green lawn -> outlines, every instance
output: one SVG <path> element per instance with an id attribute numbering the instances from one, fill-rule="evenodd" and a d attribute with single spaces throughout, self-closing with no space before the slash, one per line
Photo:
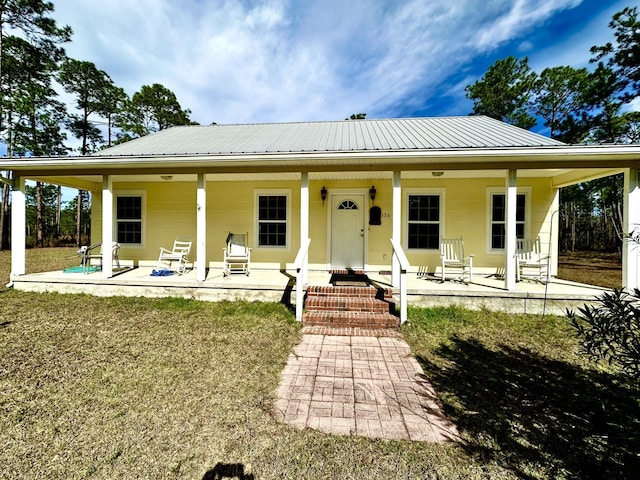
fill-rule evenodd
<path id="1" fill-rule="evenodd" d="M 89 478 L 208 479 L 219 478 L 292 479 L 457 478 L 462 479 L 561 478 L 633 478 L 639 467 L 640 393 L 612 371 L 593 366 L 576 354 L 577 343 L 563 318 L 498 314 L 457 309 L 410 309 L 410 323 L 402 331 L 440 396 L 447 414 L 458 424 L 464 440 L 460 445 L 439 445 L 331 436 L 308 430 L 302 432 L 276 422 L 271 413 L 274 391 L 288 354 L 299 338 L 301 328 L 283 305 L 237 302 L 209 303 L 178 299 L 102 298 L 77 295 L 33 294 L 4 289 L 0 297 L 0 478 Z M 69 251 L 28 251 L 30 264 L 45 270 L 69 266 Z M 0 252 L 0 281 L 8 280 L 8 252 Z"/>

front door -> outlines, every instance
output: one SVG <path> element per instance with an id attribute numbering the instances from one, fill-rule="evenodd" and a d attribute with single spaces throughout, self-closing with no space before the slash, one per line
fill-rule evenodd
<path id="1" fill-rule="evenodd" d="M 341 194 L 331 196 L 332 215 L 331 220 L 331 268 L 364 269 L 364 248 L 365 234 L 364 230 L 365 198 L 364 194 Z"/>

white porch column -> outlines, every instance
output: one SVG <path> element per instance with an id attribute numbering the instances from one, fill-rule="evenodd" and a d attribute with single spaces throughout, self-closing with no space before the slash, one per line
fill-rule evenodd
<path id="1" fill-rule="evenodd" d="M 11 277 L 15 276 L 24 275 L 26 271 L 26 210 L 25 181 L 24 177 L 15 176 L 14 181 L 14 188 L 12 193 L 11 216 L 11 254 L 12 262 Z"/>
<path id="2" fill-rule="evenodd" d="M 197 210 L 196 215 L 197 227 L 196 242 L 197 246 L 196 261 L 196 280 L 199 282 L 204 282 L 206 278 L 206 229 L 207 225 L 206 208 L 206 174 L 197 174 Z"/>
<path id="3" fill-rule="evenodd" d="M 306 245 L 306 241 L 309 237 L 309 177 L 308 172 L 301 172 L 300 199 L 300 246 Z M 308 280 L 308 254 L 303 261 L 301 273 L 301 280 L 302 284 L 307 284 Z"/>
<path id="4" fill-rule="evenodd" d="M 392 238 L 399 245 L 401 245 L 401 202 L 402 198 L 401 193 L 401 172 L 397 171 L 393 171 L 393 178 L 392 209 Z M 396 255 L 392 255 L 392 284 L 394 288 L 398 288 L 400 285 L 400 263 Z"/>
<path id="5" fill-rule="evenodd" d="M 633 234 L 636 238 L 640 237 L 640 186 L 639 171 L 636 167 L 624 171 L 624 193 L 623 216 L 623 231 L 624 235 Z M 634 288 L 640 288 L 640 244 L 629 239 L 625 238 L 623 242 L 622 257 L 623 273 L 622 284 L 625 289 L 630 290 Z"/>
<path id="6" fill-rule="evenodd" d="M 515 290 L 516 280 L 516 265 L 515 261 L 516 245 L 516 218 L 517 196 L 517 170 L 509 169 L 506 177 L 505 200 L 506 204 L 505 221 L 505 290 L 510 291 Z"/>
<path id="7" fill-rule="evenodd" d="M 113 258 L 112 243 L 114 238 L 113 231 L 113 202 L 112 177 L 108 175 L 103 175 L 102 200 L 102 277 L 106 279 L 113 277 Z"/>
<path id="8" fill-rule="evenodd" d="M 550 228 L 551 230 L 550 240 L 551 244 L 547 249 L 550 254 L 551 259 L 549 267 L 551 269 L 547 275 L 557 277 L 559 251 L 560 213 L 560 191 L 558 187 L 556 189 L 551 206 Z M 542 252 L 546 254 L 548 252 Z"/>

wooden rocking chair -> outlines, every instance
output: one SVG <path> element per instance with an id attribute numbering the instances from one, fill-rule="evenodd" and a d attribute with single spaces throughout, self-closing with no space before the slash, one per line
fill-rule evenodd
<path id="1" fill-rule="evenodd" d="M 440 250 L 442 274 L 441 281 L 445 282 L 448 273 L 455 271 L 461 272 L 462 275 L 456 278 L 462 278 L 463 282 L 467 276 L 470 283 L 472 276 L 472 272 L 473 254 L 465 257 L 463 241 L 462 237 L 458 238 L 441 238 L 440 243 Z"/>
<path id="2" fill-rule="evenodd" d="M 177 262 L 177 267 L 173 270 L 180 275 L 185 274 L 189 260 L 189 255 L 192 243 L 183 241 L 175 240 L 173 246 L 172 250 L 161 247 L 156 270 L 160 270 L 166 267 L 172 268 L 173 264 Z"/>
<path id="3" fill-rule="evenodd" d="M 248 247 L 248 234 L 239 234 L 229 233 L 226 240 L 226 246 L 223 250 L 224 260 L 224 268 L 223 275 L 227 276 L 233 273 L 242 273 L 248 276 L 250 272 L 250 262 L 251 248 Z"/>
<path id="4" fill-rule="evenodd" d="M 544 283 L 549 281 L 549 270 L 548 265 L 550 257 L 546 256 L 542 253 L 540 237 L 534 239 L 518 239 L 516 253 L 516 273 L 517 281 L 520 281 L 522 277 L 532 278 Z"/>

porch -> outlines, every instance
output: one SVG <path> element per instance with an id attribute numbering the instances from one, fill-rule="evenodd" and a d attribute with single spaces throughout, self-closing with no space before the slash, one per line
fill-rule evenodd
<path id="1" fill-rule="evenodd" d="M 205 281 L 197 281 L 195 270 L 189 270 L 186 274 L 163 277 L 150 276 L 153 268 L 143 266 L 115 271 L 112 278 L 104 278 L 102 272 L 82 273 L 66 273 L 60 270 L 40 273 L 32 273 L 13 277 L 14 288 L 22 291 L 72 293 L 82 293 L 100 296 L 182 297 L 208 301 L 237 300 L 282 302 L 288 305 L 296 305 L 296 270 L 292 268 L 285 270 L 254 269 L 249 276 L 241 275 L 224 276 L 221 269 L 207 269 Z M 607 289 L 552 278 L 547 285 L 527 279 L 517 283 L 514 290 L 508 291 L 504 289 L 504 279 L 491 275 L 475 274 L 470 284 L 450 280 L 442 283 L 439 279 L 432 276 L 419 277 L 415 272 L 406 274 L 407 300 L 409 305 L 426 307 L 458 305 L 473 309 L 485 309 L 515 313 L 539 314 L 543 313 L 563 315 L 567 308 L 576 308 L 591 301 Z M 391 272 L 367 271 L 367 275 L 373 284 L 383 287 L 392 287 Z M 307 285 L 329 285 L 331 280 L 329 271 L 309 270 Z M 394 290 L 396 305 L 400 306 L 399 291 Z"/>

